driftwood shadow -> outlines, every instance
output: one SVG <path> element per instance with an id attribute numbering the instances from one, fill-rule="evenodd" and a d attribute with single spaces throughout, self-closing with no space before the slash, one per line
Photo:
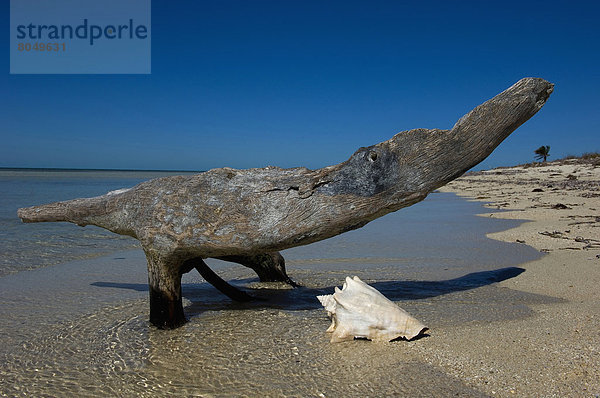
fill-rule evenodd
<path id="1" fill-rule="evenodd" d="M 284 289 L 272 289 L 268 288 L 252 289 L 244 289 L 258 300 L 240 303 L 232 301 L 217 291 L 210 283 L 183 284 L 183 296 L 192 302 L 185 309 L 187 316 L 194 316 L 208 310 L 238 310 L 264 308 L 295 310 L 317 309 L 321 306 L 315 295 L 332 294 L 335 286 L 319 288 L 300 287 Z M 526 270 L 516 267 L 508 267 L 494 270 L 475 272 L 453 279 L 438 281 L 383 281 L 370 284 L 391 300 L 395 301 L 424 299 L 461 291 L 473 289 L 509 279 L 517 276 Z M 109 282 L 93 282 L 92 286 L 100 287 L 126 289 L 138 291 L 148 291 L 148 285 L 144 284 Z M 257 282 L 256 277 L 235 281 L 239 284 Z"/>

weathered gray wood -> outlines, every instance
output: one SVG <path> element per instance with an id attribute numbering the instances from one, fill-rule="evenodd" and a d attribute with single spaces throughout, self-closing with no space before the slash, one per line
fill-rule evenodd
<path id="1" fill-rule="evenodd" d="M 247 256 L 241 255 L 223 256 L 218 258 L 222 260 L 237 263 L 253 269 L 257 274 L 261 282 L 274 282 L 279 281 L 284 282 L 292 286 L 297 287 L 298 285 L 287 276 L 285 265 L 285 261 L 282 255 L 278 252 L 267 253 Z"/>
<path id="2" fill-rule="evenodd" d="M 227 283 L 214 272 L 208 266 L 203 260 L 204 259 L 198 257 L 186 261 L 183 266 L 184 268 L 188 269 L 195 268 L 206 281 L 233 300 L 241 302 L 253 301 L 255 298 Z"/>
<path id="3" fill-rule="evenodd" d="M 144 182 L 130 189 L 115 191 L 99 197 L 74 200 L 20 209 L 17 214 L 24 222 L 67 221 L 83 226 L 90 224 L 139 239 L 147 255 L 151 294 L 160 298 L 160 305 L 151 299 L 151 319 L 154 324 L 164 327 L 175 327 L 183 322 L 180 281 L 184 262 L 191 259 L 211 257 L 237 259 L 241 263 L 253 259 L 257 269 L 257 256 L 325 239 L 362 226 L 376 218 L 423 200 L 430 192 L 458 177 L 484 159 L 513 131 L 537 112 L 544 105 L 554 86 L 541 78 L 526 78 L 463 116 L 451 130 L 417 129 L 401 132 L 385 142 L 359 149 L 345 162 L 317 170 L 303 168 L 283 169 L 275 167 L 241 170 L 226 168 L 214 169 L 197 175 L 165 177 Z M 160 309 L 153 312 L 152 305 Z"/>

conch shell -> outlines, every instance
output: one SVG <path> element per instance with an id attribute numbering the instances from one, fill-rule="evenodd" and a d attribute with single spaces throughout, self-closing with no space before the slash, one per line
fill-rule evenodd
<path id="1" fill-rule="evenodd" d="M 331 343 L 352 340 L 356 337 L 365 338 L 376 341 L 389 341 L 400 338 L 412 339 L 424 333 L 428 328 L 387 298 L 377 290 L 355 276 L 353 278 L 347 277 L 341 291 L 337 286 L 333 295 L 322 295 L 317 297 L 333 322 L 326 332 L 332 332 Z"/>

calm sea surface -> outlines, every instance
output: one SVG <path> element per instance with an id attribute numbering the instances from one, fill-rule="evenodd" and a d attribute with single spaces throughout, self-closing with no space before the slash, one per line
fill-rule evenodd
<path id="1" fill-rule="evenodd" d="M 482 395 L 420 360 L 409 348 L 420 341 L 379 345 L 361 341 L 331 345 L 324 331 L 330 324 L 314 295 L 329 293 L 349 275 L 357 275 L 425 322 L 432 330 L 430 338 L 435 338 L 435 330 L 461 322 L 497 321 L 530 315 L 524 298 L 494 287 L 493 282 L 514 276 L 522 271 L 514 266 L 540 257 L 538 252 L 524 245 L 497 242 L 486 238 L 484 234 L 516 226 L 520 222 L 494 220 L 474 215 L 484 211 L 480 204 L 463 200 L 451 194 L 435 193 L 421 203 L 376 220 L 365 227 L 322 242 L 284 251 L 289 275 L 304 287 L 292 290 L 278 284 L 260 283 L 250 269 L 214 260 L 208 262 L 222 277 L 267 299 L 258 303 L 234 304 L 193 273 L 184 276 L 185 311 L 191 322 L 176 331 L 158 331 L 147 323 L 148 310 L 145 259 L 137 241 L 90 226 L 83 228 L 67 223 L 22 224 L 16 215 L 17 208 L 73 198 L 96 196 L 152 178 L 174 173 L 109 171 L 0 170 L 0 351 L 0 396 L 337 396 L 442 395 L 457 394 L 475 396 Z"/>
<path id="2" fill-rule="evenodd" d="M 145 180 L 175 174 L 164 172 L 96 171 L 62 170 L 36 170 L 0 169 L 0 276 L 25 270 L 48 266 L 75 259 L 89 258 L 118 250 L 140 247 L 135 239 L 114 234 L 100 228 L 92 226 L 83 229 L 69 223 L 53 223 L 23 224 L 16 215 L 17 208 L 77 198 L 98 196 L 119 188 L 131 187 Z"/>

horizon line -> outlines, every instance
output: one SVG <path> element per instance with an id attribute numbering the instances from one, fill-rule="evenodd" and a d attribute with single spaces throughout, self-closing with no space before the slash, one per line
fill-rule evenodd
<path id="1" fill-rule="evenodd" d="M 50 167 L 8 167 L 0 166 L 0 170 L 27 171 L 94 171 L 116 171 L 139 172 L 177 172 L 196 173 L 200 173 L 206 170 L 188 170 L 146 169 L 123 169 L 113 168 L 115 169 L 107 168 L 72 168 Z"/>

